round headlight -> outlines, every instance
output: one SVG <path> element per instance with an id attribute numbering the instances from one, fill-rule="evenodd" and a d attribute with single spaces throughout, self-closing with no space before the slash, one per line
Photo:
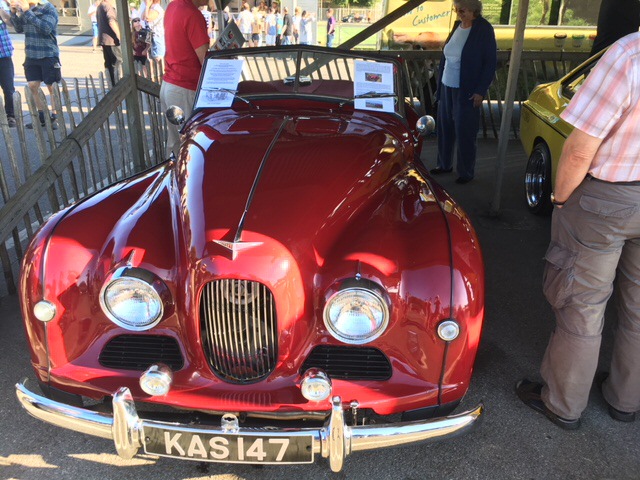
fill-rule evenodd
<path id="1" fill-rule="evenodd" d="M 387 304 L 379 293 L 365 288 L 347 288 L 333 295 L 328 301 L 324 311 L 324 323 L 328 330 L 336 339 L 349 344 L 362 344 L 367 343 L 379 337 L 385 330 L 388 324 L 389 310 Z"/>
<path id="2" fill-rule="evenodd" d="M 153 286 L 144 280 L 134 277 L 120 277 L 112 281 L 104 288 L 100 299 L 102 308 L 107 316 L 118 325 L 129 330 L 138 331 L 150 329 L 161 320 L 163 312 L 163 303 L 159 294 Z"/>

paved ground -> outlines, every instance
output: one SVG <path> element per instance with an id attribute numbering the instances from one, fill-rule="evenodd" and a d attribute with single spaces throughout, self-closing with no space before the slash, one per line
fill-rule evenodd
<path id="1" fill-rule="evenodd" d="M 488 216 L 489 201 L 493 198 L 497 141 L 481 141 L 476 180 L 465 186 L 454 184 L 454 174 L 443 177 L 441 182 L 470 214 L 480 237 L 485 257 L 487 286 L 485 327 L 471 387 L 461 408 L 470 407 L 483 399 L 487 412 L 481 428 L 470 435 L 443 443 L 352 455 L 341 474 L 331 474 L 326 461 L 307 466 L 260 468 L 211 464 L 203 469 L 200 464 L 146 456 L 125 461 L 116 456 L 110 442 L 58 429 L 33 419 L 19 408 L 12 385 L 21 378 L 32 375 L 16 296 L 0 299 L 0 479 L 40 480 L 97 479 L 226 479 L 328 478 L 409 480 L 436 479 L 636 479 L 640 477 L 640 423 L 622 424 L 609 419 L 601 395 L 594 391 L 580 431 L 565 432 L 523 406 L 513 394 L 513 385 L 522 376 L 536 373 L 553 323 L 550 310 L 541 293 L 542 260 L 549 237 L 549 219 L 531 216 L 526 210 L 522 196 L 522 176 L 526 159 L 517 141 L 509 145 L 500 217 Z M 611 344 L 610 335 L 605 335 L 602 364 L 606 366 Z M 426 163 L 432 167 L 435 149 L 431 144 L 424 153 Z M 62 63 L 73 63 L 73 52 Z"/>

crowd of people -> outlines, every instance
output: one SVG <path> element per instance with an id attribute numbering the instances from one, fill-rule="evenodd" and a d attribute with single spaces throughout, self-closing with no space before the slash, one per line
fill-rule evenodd
<path id="1" fill-rule="evenodd" d="M 3 90 L 5 110 L 10 128 L 16 126 L 13 103 L 14 83 L 13 47 L 7 26 L 11 25 L 17 33 L 25 33 L 25 77 L 36 102 L 39 124 L 44 127 L 47 122 L 45 115 L 46 108 L 38 93 L 42 83 L 46 84 L 51 99 L 52 85 L 61 81 L 61 64 L 57 39 L 58 11 L 48 0 L 0 0 L 0 86 Z M 222 16 L 224 24 L 219 27 L 217 13 L 209 11 L 209 0 L 188 0 L 193 4 L 197 3 L 198 17 L 207 35 L 207 49 L 214 45 L 218 34 L 225 29 L 230 21 L 236 23 L 244 38 L 244 47 L 251 47 L 302 44 L 309 45 L 314 43 L 315 14 L 295 6 L 293 14 L 275 0 L 268 6 L 264 0 L 254 7 L 245 2 L 237 15 L 233 15 L 226 6 Z M 164 63 L 167 46 L 165 39 L 166 13 L 160 0 L 141 0 L 141 4 L 130 3 L 131 35 L 134 62 L 146 73 L 148 62 Z M 111 85 L 116 83 L 118 68 L 122 61 L 121 43 L 122 33 L 119 27 L 116 0 L 94 0 L 87 11 L 92 27 L 92 48 L 95 53 L 101 49 Z M 332 9 L 327 9 L 326 46 L 333 46 L 336 23 Z M 51 100 L 50 119 L 52 128 L 56 129 L 57 110 Z M 27 128 L 33 128 L 33 124 L 26 124 Z"/>
<path id="2" fill-rule="evenodd" d="M 251 7 L 248 2 L 243 3 L 239 12 L 234 15 L 227 6 L 223 12 L 223 31 L 230 22 L 234 22 L 238 27 L 244 39 L 243 47 L 254 47 L 301 44 L 310 45 L 314 43 L 314 27 L 317 16 L 296 6 L 292 15 L 287 7 L 281 8 L 276 0 L 270 6 L 263 0 L 258 5 Z M 131 31 L 135 61 L 144 67 L 149 59 L 160 61 L 164 55 L 165 48 L 165 37 L 163 23 L 165 13 L 158 0 L 152 0 L 148 5 L 142 0 L 141 6 L 130 3 Z M 210 47 L 214 45 L 221 30 L 218 25 L 219 19 L 216 11 L 211 11 L 208 3 L 199 7 L 208 34 Z M 336 22 L 332 10 L 327 10 L 327 45 L 332 46 Z M 88 14 L 94 18 L 96 9 L 102 0 L 98 0 L 89 9 Z M 102 44 L 99 39 L 99 28 L 96 20 L 94 31 L 96 37 L 95 44 Z"/>

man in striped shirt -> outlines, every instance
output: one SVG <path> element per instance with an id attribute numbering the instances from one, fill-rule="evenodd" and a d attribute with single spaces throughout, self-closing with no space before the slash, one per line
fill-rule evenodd
<path id="1" fill-rule="evenodd" d="M 546 254 L 543 290 L 555 313 L 556 325 L 541 366 L 541 375 L 545 384 L 523 380 L 515 388 L 522 401 L 564 429 L 578 428 L 582 411 L 586 408 L 594 377 L 601 390 L 611 418 L 624 422 L 633 422 L 640 407 L 640 33 L 632 33 L 615 42 L 598 62 L 561 116 L 575 128 L 565 142 L 557 170 L 552 201 L 555 206 L 552 219 L 551 242 Z M 609 373 L 596 373 L 606 305 L 614 290 L 615 280 L 617 324 Z"/>
<path id="2" fill-rule="evenodd" d="M 57 117 L 56 110 L 53 100 L 53 84 L 61 81 L 61 66 L 59 58 L 59 50 L 56 37 L 57 33 L 58 15 L 55 7 L 45 0 L 11 0 L 11 21 L 15 28 L 16 32 L 25 34 L 25 60 L 24 67 L 26 80 L 35 100 L 41 126 L 45 126 L 45 118 L 44 114 L 45 106 L 39 97 L 38 92 L 42 81 L 46 84 L 50 93 L 52 127 L 56 128 L 54 121 Z"/>

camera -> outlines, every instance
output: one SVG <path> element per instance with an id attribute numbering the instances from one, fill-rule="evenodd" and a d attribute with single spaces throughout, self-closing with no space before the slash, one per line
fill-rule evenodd
<path id="1" fill-rule="evenodd" d="M 144 27 L 143 29 L 142 27 L 138 33 L 138 38 L 143 41 L 149 44 L 152 42 L 153 32 L 148 27 Z"/>

